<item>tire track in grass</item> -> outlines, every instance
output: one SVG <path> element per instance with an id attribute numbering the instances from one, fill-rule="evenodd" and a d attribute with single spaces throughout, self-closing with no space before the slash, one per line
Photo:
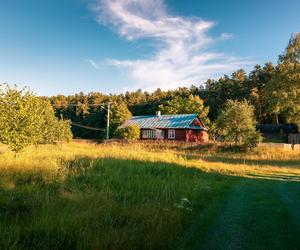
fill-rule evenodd
<path id="1" fill-rule="evenodd" d="M 227 200 L 232 188 L 232 182 L 231 185 L 227 185 L 222 188 L 217 194 L 214 199 L 210 201 L 208 205 L 203 211 L 199 212 L 197 216 L 194 219 L 194 221 L 187 229 L 177 242 L 175 242 L 173 249 L 195 249 L 195 246 L 201 246 L 206 240 L 210 232 L 213 227 L 213 223 L 218 216 L 221 212 Z"/>
<path id="2" fill-rule="evenodd" d="M 299 236 L 300 234 L 300 183 L 298 182 L 295 182 L 291 183 L 283 183 L 280 185 L 278 185 L 278 191 L 282 202 L 286 204 L 286 206 L 290 211 L 291 214 L 293 218 L 293 220 L 296 225 L 298 232 Z M 300 246 L 299 244 L 299 248 L 300 250 Z"/>
<path id="3" fill-rule="evenodd" d="M 194 232 L 190 232 L 193 236 L 186 237 L 187 241 L 182 243 L 179 248 L 182 249 L 300 249 L 299 230 L 297 220 L 297 216 L 299 201 L 299 197 L 294 206 L 290 204 L 298 193 L 287 189 L 282 189 L 286 183 L 277 181 L 250 179 L 243 179 L 235 184 L 230 193 L 222 208 L 218 209 L 219 213 L 216 218 L 211 221 L 212 227 L 207 227 L 207 232 L 200 226 L 206 226 L 197 220 L 198 229 L 194 227 Z M 281 194 L 285 194 L 286 199 L 284 202 Z M 299 188 L 299 182 L 294 186 Z M 195 240 L 198 236 L 201 240 Z M 204 239 L 203 235 L 207 236 Z"/>

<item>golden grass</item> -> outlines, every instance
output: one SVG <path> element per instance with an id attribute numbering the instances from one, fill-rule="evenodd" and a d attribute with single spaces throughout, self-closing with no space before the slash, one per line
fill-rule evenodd
<path id="1" fill-rule="evenodd" d="M 7 151 L 1 153 L 0 162 L 0 169 L 2 173 L 8 171 L 14 172 L 33 171 L 39 171 L 46 172 L 55 177 L 65 162 L 82 157 L 89 157 L 95 159 L 111 158 L 125 160 L 135 160 L 149 162 L 158 162 L 168 164 L 175 164 L 184 167 L 189 167 L 198 168 L 206 172 L 215 172 L 228 175 L 244 176 L 248 177 L 263 176 L 275 178 L 300 176 L 300 153 L 296 151 L 288 151 L 264 147 L 256 148 L 254 151 L 245 153 L 220 152 L 200 147 L 186 147 L 181 144 L 143 143 L 119 144 L 104 144 L 78 143 L 74 142 L 69 144 L 47 145 L 43 145 L 36 147 L 30 147 L 16 157 L 11 152 Z"/>

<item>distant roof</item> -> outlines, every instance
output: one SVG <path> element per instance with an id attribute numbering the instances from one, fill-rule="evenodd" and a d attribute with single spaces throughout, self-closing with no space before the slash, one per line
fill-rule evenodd
<path id="1" fill-rule="evenodd" d="M 197 114 L 179 114 L 175 115 L 160 115 L 138 116 L 134 116 L 119 127 L 122 128 L 127 127 L 133 125 L 138 125 L 140 128 L 145 129 L 168 128 L 182 128 L 182 129 L 186 128 L 195 129 L 206 130 L 206 128 L 199 126 L 190 126 L 193 121 L 198 117 Z"/>

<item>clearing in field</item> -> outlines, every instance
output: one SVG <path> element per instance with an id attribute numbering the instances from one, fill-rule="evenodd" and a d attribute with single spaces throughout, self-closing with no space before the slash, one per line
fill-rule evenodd
<path id="1" fill-rule="evenodd" d="M 97 145 L 84 143 L 72 143 L 52 146 L 48 145 L 30 148 L 15 158 L 13 154 L 2 148 L 0 162 L 0 249 L 181 249 L 297 249 L 300 245 L 300 155 L 296 152 L 287 152 L 261 148 L 249 153 L 218 152 L 216 149 L 207 147 L 192 147 L 176 144 L 152 144 L 146 143 Z"/>

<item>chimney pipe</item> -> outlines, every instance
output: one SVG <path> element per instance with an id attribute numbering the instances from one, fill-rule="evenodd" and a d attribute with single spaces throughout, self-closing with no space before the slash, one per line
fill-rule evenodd
<path id="1" fill-rule="evenodd" d="M 160 117 L 159 116 L 161 115 L 161 111 L 156 111 L 156 116 Z"/>

